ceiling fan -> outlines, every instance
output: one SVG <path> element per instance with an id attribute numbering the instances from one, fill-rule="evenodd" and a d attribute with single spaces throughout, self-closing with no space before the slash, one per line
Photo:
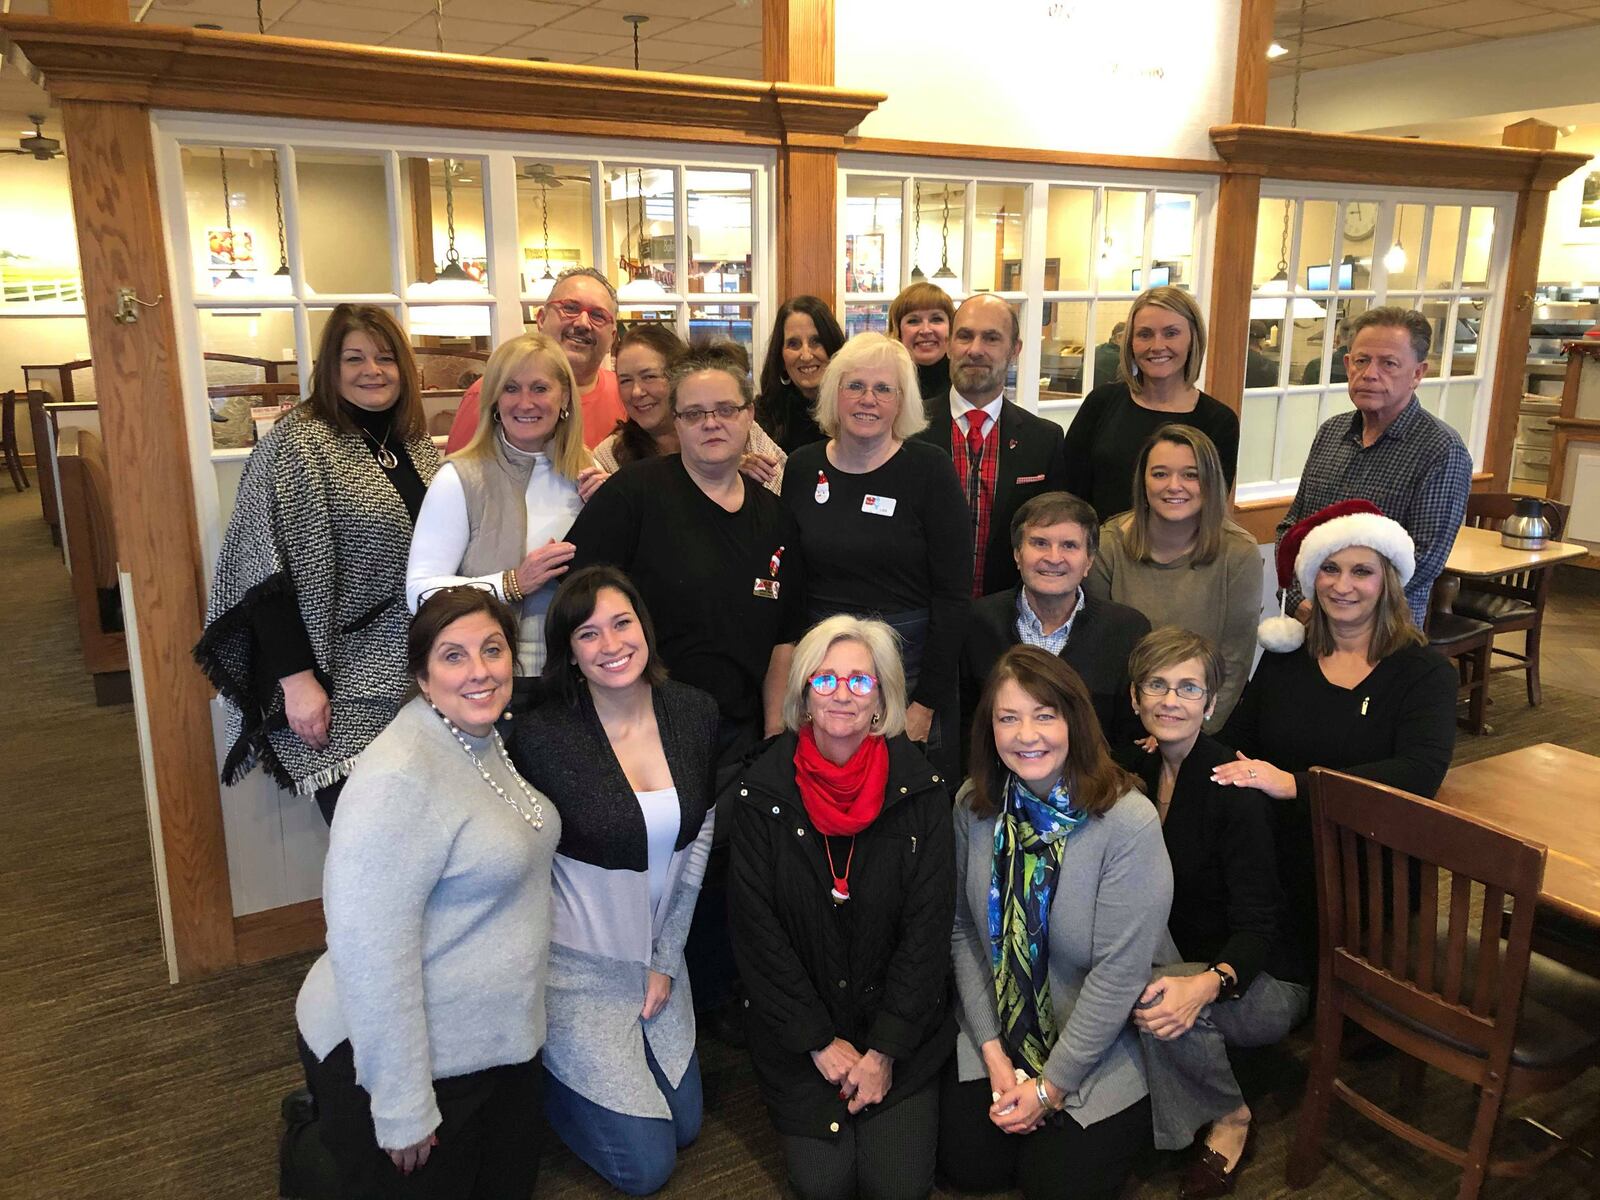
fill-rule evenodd
<path id="1" fill-rule="evenodd" d="M 519 169 L 518 174 L 519 179 L 525 180 L 540 186 L 551 188 L 559 188 L 564 186 L 565 182 L 591 182 L 587 172 L 580 174 L 561 174 L 551 163 L 535 162 Z"/>
<path id="2" fill-rule="evenodd" d="M 32 134 L 21 137 L 18 148 L 1 150 L 0 153 L 30 155 L 41 161 L 49 161 L 59 157 L 64 157 L 61 150 L 61 140 L 45 136 L 42 131 L 42 125 L 45 118 L 41 115 L 29 114 L 28 119 L 34 123 L 35 128 Z"/>

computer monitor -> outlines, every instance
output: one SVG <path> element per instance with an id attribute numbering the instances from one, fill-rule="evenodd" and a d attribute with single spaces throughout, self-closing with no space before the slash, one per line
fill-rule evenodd
<path id="1" fill-rule="evenodd" d="M 1328 290 L 1330 285 L 1331 272 L 1331 264 L 1307 266 L 1307 290 Z M 1343 262 L 1339 264 L 1338 287 L 1347 290 L 1353 288 L 1353 274 L 1354 262 Z"/>
<path id="2" fill-rule="evenodd" d="M 1151 280 L 1150 287 L 1165 286 L 1171 286 L 1171 267 L 1166 265 L 1156 265 L 1151 268 Z M 1145 286 L 1142 282 L 1143 271 L 1134 268 L 1131 275 L 1131 290 L 1142 291 Z"/>

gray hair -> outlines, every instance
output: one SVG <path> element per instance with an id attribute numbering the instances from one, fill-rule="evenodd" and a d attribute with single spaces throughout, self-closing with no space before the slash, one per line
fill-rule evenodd
<path id="1" fill-rule="evenodd" d="M 905 346 L 896 339 L 877 332 L 863 332 L 849 339 L 828 361 L 814 408 L 815 419 L 820 429 L 831 438 L 839 435 L 838 394 L 846 373 L 866 368 L 889 366 L 893 369 L 900 392 L 899 407 L 893 424 L 892 435 L 903 442 L 928 427 L 916 369 Z"/>
<path id="2" fill-rule="evenodd" d="M 905 730 L 907 692 L 897 633 L 882 621 L 841 614 L 821 620 L 801 638 L 792 656 L 787 678 L 782 714 L 785 728 L 797 732 L 806 718 L 806 696 L 811 678 L 822 664 L 832 646 L 841 641 L 854 641 L 865 647 L 873 663 L 873 670 L 878 678 L 878 709 L 881 719 L 877 731 L 887 738 L 897 735 Z"/>
<path id="3" fill-rule="evenodd" d="M 610 300 L 613 313 L 619 309 L 618 295 L 615 287 L 605 274 L 593 267 L 583 266 L 569 267 L 560 272 L 551 288 L 551 296 L 567 280 L 580 276 L 590 278 L 598 282 L 605 290 Z"/>

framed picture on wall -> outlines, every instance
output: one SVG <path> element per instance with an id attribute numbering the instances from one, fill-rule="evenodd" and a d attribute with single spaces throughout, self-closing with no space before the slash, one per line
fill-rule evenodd
<path id="1" fill-rule="evenodd" d="M 884 268 L 884 235 L 880 233 L 863 233 L 846 235 L 846 276 L 845 291 L 852 293 L 878 293 L 885 291 Z"/>
<path id="2" fill-rule="evenodd" d="M 1572 215 L 1564 224 L 1565 235 L 1563 241 L 1568 244 L 1600 244 L 1600 169 L 1589 169 L 1576 176 L 1570 177 L 1558 186 L 1557 194 L 1567 193 L 1567 204 Z"/>

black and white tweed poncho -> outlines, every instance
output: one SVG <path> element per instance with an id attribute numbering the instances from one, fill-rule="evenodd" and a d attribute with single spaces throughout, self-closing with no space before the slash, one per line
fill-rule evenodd
<path id="1" fill-rule="evenodd" d="M 305 795 L 345 777 L 355 758 L 395 716 L 406 689 L 405 645 L 409 616 L 404 600 L 404 578 L 413 525 L 405 505 L 358 434 L 332 428 L 302 402 L 255 446 L 245 467 L 213 579 L 204 633 L 195 650 L 196 659 L 228 705 L 227 751 L 222 770 L 223 782 L 233 784 L 259 763 L 283 786 Z M 315 658 L 317 674 L 331 701 L 330 744 L 321 751 L 310 750 L 286 724 L 281 690 L 261 686 L 252 612 L 264 600 L 292 592 Z M 441 460 L 425 434 L 407 442 L 405 448 L 425 485 L 432 480 Z"/>

